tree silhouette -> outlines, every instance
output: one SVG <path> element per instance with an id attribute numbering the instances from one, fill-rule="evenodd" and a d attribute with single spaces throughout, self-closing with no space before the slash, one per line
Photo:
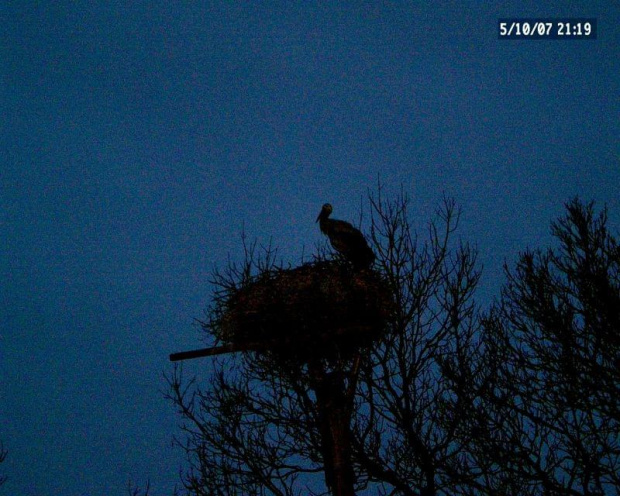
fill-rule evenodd
<path id="1" fill-rule="evenodd" d="M 8 452 L 5 448 L 4 450 L 4 446 L 1 442 L 0 445 L 0 463 L 4 462 L 8 454 Z M 1 486 L 6 482 L 7 478 L 6 476 L 2 475 L 0 475 L 0 486 Z"/>
<path id="2" fill-rule="evenodd" d="M 484 315 L 474 297 L 480 275 L 474 248 L 454 239 L 460 215 L 452 200 L 445 200 L 424 237 L 413 230 L 407 197 L 403 193 L 394 201 L 384 201 L 380 187 L 376 196 L 370 195 L 369 241 L 378 258 L 372 272 L 389 292 L 389 317 L 382 333 L 372 335 L 372 342 L 348 349 L 342 345 L 351 335 L 345 336 L 331 354 L 300 360 L 292 341 L 275 351 L 251 349 L 213 359 L 207 382 L 185 377 L 178 366 L 169 378 L 169 397 L 181 413 L 183 435 L 178 441 L 186 451 L 189 467 L 181 476 L 187 495 L 229 495 L 366 494 L 419 496 L 442 495 L 618 494 L 620 453 L 618 437 L 620 282 L 618 244 L 606 229 L 606 212 L 596 217 L 592 207 L 576 200 L 567 204 L 567 215 L 551 227 L 560 244 L 559 249 L 524 253 L 513 271 L 506 269 L 507 283 L 498 302 Z M 279 278 L 275 252 L 267 247 L 259 257 L 256 245 L 245 245 L 246 255 L 243 265 L 230 264 L 223 273 L 215 272 L 213 281 L 217 289 L 204 328 L 212 344 L 218 344 L 232 295 L 264 278 Z M 311 266 L 359 278 L 351 269 L 325 261 L 324 251 Z M 330 341 L 317 338 L 316 349 L 331 348 Z"/>
<path id="3" fill-rule="evenodd" d="M 273 361 L 258 352 L 220 359 L 207 387 L 198 387 L 195 379 L 185 380 L 178 368 L 170 379 L 170 395 L 184 418 L 185 448 L 191 465 L 183 480 L 190 494 L 302 494 L 331 490 L 336 494 L 344 493 L 334 487 L 332 469 L 350 460 L 348 477 L 357 490 L 367 489 L 373 493 L 432 494 L 476 479 L 456 439 L 463 412 L 471 408 L 477 381 L 460 381 L 457 387 L 443 380 L 444 372 L 460 367 L 475 355 L 476 309 L 472 294 L 480 276 L 475 266 L 475 252 L 465 245 L 450 245 L 459 218 L 453 201 L 445 200 L 436 222 L 430 224 L 428 241 L 420 242 L 411 227 L 408 211 L 409 200 L 403 195 L 394 202 L 383 201 L 380 189 L 377 198 L 370 197 L 371 211 L 370 237 L 378 255 L 379 272 L 388 285 L 396 307 L 390 311 L 389 330 L 384 337 L 346 366 L 320 365 L 330 369 L 317 374 L 313 364 L 306 365 L 302 374 L 280 366 L 275 371 Z M 254 245 L 247 248 L 243 266 L 230 265 L 224 273 L 216 273 L 213 281 L 218 288 L 207 329 L 209 333 L 222 318 L 221 310 L 231 293 L 254 279 L 277 269 L 273 252 L 269 249 L 259 258 Z M 325 429 L 326 424 L 347 432 L 346 453 L 338 454 L 329 443 L 333 440 Z M 326 415 L 338 417 L 327 424 L 321 419 Z M 329 389 L 350 392 L 346 395 L 331 394 Z M 325 472 L 325 485 L 314 475 Z M 459 408 L 459 416 L 452 415 L 452 408 Z M 355 374 L 342 373 L 354 367 Z"/>
<path id="4" fill-rule="evenodd" d="M 560 244 L 556 249 L 529 251 L 522 254 L 514 270 L 506 270 L 508 280 L 499 303 L 485 322 L 488 359 L 499 372 L 485 402 L 489 415 L 487 424 L 496 434 L 482 438 L 479 452 L 513 481 L 521 481 L 521 494 L 618 494 L 620 487 L 620 433 L 619 424 L 620 380 L 620 252 L 617 241 L 608 231 L 606 210 L 596 216 L 592 204 L 586 205 L 576 199 L 566 205 L 567 215 L 552 225 L 552 232 Z"/>
<path id="5" fill-rule="evenodd" d="M 476 251 L 461 243 L 450 244 L 458 223 L 458 214 L 453 201 L 446 200 L 438 213 L 438 221 L 430 224 L 427 241 L 422 243 L 412 231 L 409 218 L 407 197 L 388 204 L 380 199 L 373 201 L 372 237 L 382 269 L 390 282 L 397 302 L 392 331 L 371 353 L 363 368 L 354 423 L 356 457 L 362 479 L 376 484 L 374 493 L 414 495 L 453 494 L 482 485 L 480 478 L 481 469 L 467 452 L 460 436 L 466 436 L 467 419 L 475 413 L 476 401 L 485 382 L 483 371 L 477 369 L 478 353 L 478 310 L 473 296 L 480 274 L 476 266 Z"/>

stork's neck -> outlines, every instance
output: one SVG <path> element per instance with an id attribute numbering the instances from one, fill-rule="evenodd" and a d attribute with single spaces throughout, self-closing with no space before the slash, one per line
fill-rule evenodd
<path id="1" fill-rule="evenodd" d="M 321 213 L 320 217 L 319 218 L 319 226 L 322 233 L 327 234 L 328 234 L 328 230 L 329 220 L 328 218 L 330 214 L 328 213 Z"/>

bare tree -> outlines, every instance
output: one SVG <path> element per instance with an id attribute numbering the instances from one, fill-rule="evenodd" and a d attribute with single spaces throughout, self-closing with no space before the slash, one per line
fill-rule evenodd
<path id="1" fill-rule="evenodd" d="M 397 303 L 390 333 L 383 342 L 372 350 L 361 375 L 353 426 L 357 460 L 361 479 L 379 485 L 373 490 L 381 494 L 425 495 L 478 493 L 485 485 L 486 467 L 479 466 L 468 451 L 468 437 L 472 436 L 471 427 L 489 371 L 480 367 L 479 319 L 474 294 L 480 275 L 476 262 L 476 252 L 469 245 L 451 241 L 460 217 L 453 201 L 446 200 L 438 212 L 438 221 L 430 223 L 427 240 L 421 243 L 411 229 L 408 199 L 403 195 L 395 202 L 383 202 L 380 196 L 371 200 L 373 214 L 371 236 L 378 254 L 381 270 L 389 280 Z"/>
<path id="2" fill-rule="evenodd" d="M 149 496 L 150 490 L 150 483 L 148 480 L 146 483 L 144 489 L 141 488 L 130 481 L 127 485 L 127 496 Z"/>
<path id="3" fill-rule="evenodd" d="M 552 224 L 552 232 L 560 243 L 556 249 L 523 252 L 514 270 L 506 269 L 508 281 L 500 301 L 486 321 L 487 360 L 498 372 L 486 398 L 487 421 L 495 433 L 479 439 L 479 454 L 495 463 L 507 477 L 522 484 L 521 494 L 552 494 L 599 495 L 618 494 L 620 487 L 620 430 L 619 425 L 620 381 L 620 251 L 617 241 L 608 231 L 606 210 L 596 217 L 593 205 L 574 200 L 566 204 L 567 216 Z"/>
<path id="4" fill-rule="evenodd" d="M 316 384 L 316 370 L 277 368 L 259 352 L 218 359 L 208 385 L 199 387 L 195 379 L 185 380 L 178 368 L 170 378 L 170 396 L 183 416 L 184 446 L 191 466 L 183 478 L 187 494 L 265 494 L 288 495 L 335 491 L 328 472 L 324 486 L 321 475 L 335 463 L 327 463 L 330 435 L 321 429 L 326 411 L 321 405 L 321 393 L 333 387 L 354 393 L 350 404 L 329 405 L 329 411 L 336 412 L 349 434 L 350 452 L 341 455 L 352 461 L 351 480 L 359 492 L 365 489 L 373 493 L 419 495 L 467 493 L 484 486 L 485 467 L 476 465 L 476 459 L 468 453 L 462 436 L 468 436 L 480 393 L 485 384 L 485 372 L 477 367 L 479 349 L 477 340 L 478 312 L 473 296 L 479 278 L 475 250 L 464 244 L 451 242 L 460 217 L 453 202 L 446 199 L 439 212 L 438 219 L 430 224 L 425 242 L 414 233 L 409 216 L 409 201 L 404 194 L 393 202 L 383 201 L 380 188 L 377 197 L 370 197 L 371 213 L 370 238 L 378 256 L 377 270 L 387 282 L 394 304 L 387 331 L 382 339 L 351 363 L 331 368 L 326 381 Z M 276 267 L 272 250 L 256 258 L 255 245 L 246 250 L 246 262 L 240 266 L 229 265 L 225 273 L 215 274 L 216 300 L 205 328 L 209 333 L 221 318 L 222 304 L 234 290 Z M 339 374 L 354 367 L 355 374 Z"/>
<path id="5" fill-rule="evenodd" d="M 454 239 L 460 214 L 452 201 L 445 200 L 425 236 L 418 236 L 412 227 L 407 196 L 385 202 L 380 187 L 377 196 L 370 195 L 370 242 L 378 257 L 374 270 L 390 290 L 388 329 L 371 345 L 354 354 L 299 363 L 274 360 L 269 353 L 248 351 L 216 360 L 206 386 L 184 378 L 178 367 L 170 378 L 170 397 L 183 417 L 183 444 L 190 466 L 182 478 L 188 495 L 283 495 L 367 492 L 371 494 L 418 496 L 443 495 L 616 495 L 620 486 L 620 247 L 606 227 L 606 211 L 596 217 L 593 207 L 574 200 L 566 205 L 568 215 L 551 225 L 559 248 L 522 254 L 515 270 L 506 269 L 507 283 L 497 304 L 482 314 L 474 298 L 480 275 L 474 249 Z M 258 277 L 269 277 L 278 267 L 270 247 L 259 257 L 254 244 L 246 249 L 245 263 L 213 276 L 217 289 L 209 321 L 203 325 L 211 339 L 222 335 L 216 332 L 231 294 Z"/>
<path id="6" fill-rule="evenodd" d="M 4 448 L 4 444 L 0 443 L 0 463 L 4 462 L 8 454 L 8 451 Z M 1 486 L 6 482 L 7 478 L 6 476 L 0 476 L 0 486 Z"/>

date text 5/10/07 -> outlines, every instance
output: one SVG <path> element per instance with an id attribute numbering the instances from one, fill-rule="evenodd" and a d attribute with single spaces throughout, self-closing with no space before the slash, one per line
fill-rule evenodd
<path id="1" fill-rule="evenodd" d="M 596 30 L 597 24 L 596 19 L 498 19 L 498 37 L 501 39 L 596 39 Z"/>

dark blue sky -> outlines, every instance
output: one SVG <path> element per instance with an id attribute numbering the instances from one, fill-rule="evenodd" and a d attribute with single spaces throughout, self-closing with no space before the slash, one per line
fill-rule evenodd
<path id="1" fill-rule="evenodd" d="M 335 217 L 357 221 L 361 198 L 381 180 L 390 196 L 402 187 L 411 195 L 415 226 L 422 230 L 446 192 L 464 209 L 460 237 L 478 245 L 484 270 L 482 300 L 496 294 L 502 280 L 501 265 L 525 248 L 549 245 L 549 222 L 563 213 L 563 203 L 575 195 L 609 206 L 613 229 L 620 227 L 620 7 L 612 0 L 562 2 L 506 1 L 484 8 L 477 2 L 417 7 L 415 2 L 396 2 L 385 8 L 366 1 L 333 8 L 326 3 L 265 2 L 258 6 L 232 6 L 234 2 L 4 2 L 0 9 L 0 275 L 0 437 L 10 454 L 0 471 L 9 476 L 4 493 L 22 496 L 123 495 L 127 481 L 151 481 L 156 494 L 170 494 L 183 457 L 171 444 L 179 418 L 162 396 L 168 353 L 202 346 L 192 318 L 202 316 L 210 297 L 209 270 L 241 256 L 241 233 L 278 247 L 285 260 L 295 262 L 322 240 L 314 220 L 324 201 L 333 203 Z M 555 17 L 598 17 L 597 41 L 498 41 L 498 17 Z M 186 364 L 187 373 L 208 371 L 208 359 Z"/>

